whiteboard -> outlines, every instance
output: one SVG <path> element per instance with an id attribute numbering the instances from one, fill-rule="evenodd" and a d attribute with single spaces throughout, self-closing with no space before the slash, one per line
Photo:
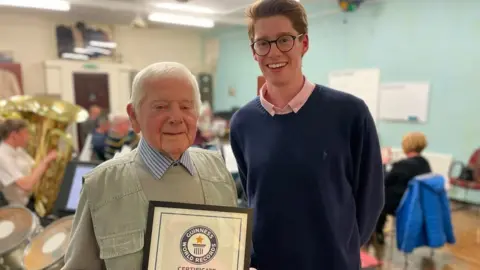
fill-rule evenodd
<path id="1" fill-rule="evenodd" d="M 329 87 L 341 91 L 351 94 L 363 100 L 367 105 L 374 120 L 376 120 L 378 116 L 379 90 L 380 78 L 380 69 L 358 69 L 356 70 L 352 70 L 334 71 L 329 74 Z"/>
<path id="2" fill-rule="evenodd" d="M 411 83 L 389 83 L 380 85 L 380 119 L 389 120 L 410 121 L 423 123 L 427 121 L 428 115 L 429 96 L 430 86 L 429 82 L 415 82 Z"/>

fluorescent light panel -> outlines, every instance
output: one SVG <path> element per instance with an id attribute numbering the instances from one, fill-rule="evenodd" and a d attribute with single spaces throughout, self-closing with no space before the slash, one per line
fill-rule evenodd
<path id="1" fill-rule="evenodd" d="M 69 2 L 61 0 L 0 0 L 0 6 L 7 6 L 23 8 L 31 8 L 51 10 L 60 11 L 68 11 L 70 10 L 70 6 Z"/>
<path id="2" fill-rule="evenodd" d="M 190 26 L 208 28 L 213 28 L 215 24 L 213 20 L 209 19 L 202 18 L 198 18 L 190 16 L 175 15 L 166 13 L 151 13 L 148 17 L 149 20 L 155 22 L 167 23 L 172 24 Z"/>
<path id="3" fill-rule="evenodd" d="M 166 3 L 165 3 L 157 3 L 159 4 L 155 4 L 155 7 L 163 9 L 166 9 L 174 11 L 180 11 L 193 13 L 208 14 L 213 14 L 216 12 L 211 9 L 205 7 L 197 6 L 189 4 Z"/>

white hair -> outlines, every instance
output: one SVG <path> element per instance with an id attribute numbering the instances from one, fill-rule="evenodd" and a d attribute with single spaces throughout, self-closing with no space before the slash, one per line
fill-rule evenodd
<path id="1" fill-rule="evenodd" d="M 132 90 L 130 102 L 137 111 L 140 104 L 145 96 L 145 91 L 144 84 L 147 80 L 151 79 L 172 78 L 178 78 L 188 80 L 192 86 L 194 93 L 194 104 L 196 113 L 199 114 L 201 106 L 201 96 L 197 80 L 196 78 L 187 67 L 179 63 L 173 62 L 158 62 L 150 65 L 141 70 L 135 77 L 132 84 Z"/>
<path id="2" fill-rule="evenodd" d="M 125 121 L 129 121 L 129 116 L 127 114 L 121 113 L 111 113 L 108 118 L 109 118 L 109 120 L 112 125 L 116 125 Z"/>

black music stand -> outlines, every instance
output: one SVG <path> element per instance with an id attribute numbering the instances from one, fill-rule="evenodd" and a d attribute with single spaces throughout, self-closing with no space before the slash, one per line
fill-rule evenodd
<path id="1" fill-rule="evenodd" d="M 90 171 L 100 164 L 100 162 L 84 162 L 73 160 L 68 163 L 66 168 L 65 173 L 59 192 L 58 196 L 53 209 L 53 214 L 58 217 L 68 216 L 74 214 L 77 208 L 78 202 L 80 196 L 81 188 L 83 184 L 83 176 Z"/>

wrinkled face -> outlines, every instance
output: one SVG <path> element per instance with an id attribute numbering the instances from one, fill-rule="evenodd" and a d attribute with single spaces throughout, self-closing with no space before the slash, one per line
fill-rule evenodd
<path id="1" fill-rule="evenodd" d="M 174 159 L 178 159 L 193 143 L 196 135 L 198 115 L 195 109 L 194 89 L 188 80 L 180 78 L 161 78 L 147 81 L 144 83 L 145 95 L 137 109 L 133 109 L 133 104 L 128 105 L 127 110 L 131 119 L 134 130 L 138 133 L 141 131 L 143 137 L 151 146 Z"/>
<path id="2" fill-rule="evenodd" d="M 18 131 L 15 131 L 11 133 L 11 136 L 13 136 L 13 140 L 16 146 L 24 148 L 28 146 L 28 143 L 30 136 L 29 132 L 27 128 L 24 128 Z"/>
<path id="3" fill-rule="evenodd" d="M 283 85 L 291 81 L 297 74 L 301 74 L 302 60 L 302 56 L 308 51 L 308 36 L 304 33 L 299 33 L 294 29 L 290 20 L 284 16 L 275 16 L 257 20 L 254 25 L 255 33 L 253 42 L 257 52 L 264 51 L 266 47 L 271 46 L 268 54 L 260 53 L 260 55 L 253 50 L 254 58 L 259 64 L 261 70 L 266 80 L 275 85 Z M 277 43 L 271 42 L 277 40 Z"/>

